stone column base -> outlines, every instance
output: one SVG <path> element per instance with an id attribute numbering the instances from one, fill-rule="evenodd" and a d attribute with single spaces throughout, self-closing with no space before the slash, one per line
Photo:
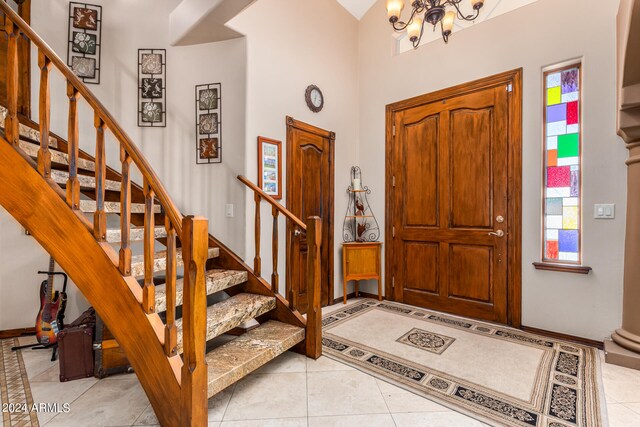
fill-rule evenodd
<path id="1" fill-rule="evenodd" d="M 605 361 L 608 363 L 617 365 L 633 369 L 640 370 L 640 354 L 633 352 L 622 347 L 616 344 L 612 339 L 608 338 L 604 340 Z"/>

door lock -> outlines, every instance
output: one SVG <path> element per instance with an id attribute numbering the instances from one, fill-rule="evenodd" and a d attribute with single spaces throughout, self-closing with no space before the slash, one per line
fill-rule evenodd
<path id="1" fill-rule="evenodd" d="M 505 222 L 504 221 L 504 217 L 500 215 L 499 214 L 496 218 L 496 222 L 501 223 Z"/>
<path id="2" fill-rule="evenodd" d="M 505 233 L 504 232 L 503 230 L 498 230 L 495 232 L 490 232 L 487 234 L 492 235 L 499 237 L 503 237 Z"/>
<path id="3" fill-rule="evenodd" d="M 294 231 L 294 236 L 297 237 L 301 235 L 303 233 L 298 229 L 296 228 Z"/>

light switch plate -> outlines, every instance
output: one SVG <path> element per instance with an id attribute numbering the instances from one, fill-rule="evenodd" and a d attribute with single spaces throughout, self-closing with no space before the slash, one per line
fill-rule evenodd
<path id="1" fill-rule="evenodd" d="M 232 204 L 226 204 L 225 207 L 225 216 L 230 218 L 234 216 L 234 205 Z"/>
<path id="2" fill-rule="evenodd" d="M 594 204 L 594 219 L 615 219 L 615 204 Z"/>

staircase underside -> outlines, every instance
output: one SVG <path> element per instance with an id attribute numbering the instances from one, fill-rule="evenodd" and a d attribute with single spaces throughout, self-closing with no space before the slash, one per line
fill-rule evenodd
<path id="1" fill-rule="evenodd" d="M 4 160 L 0 167 L 0 179 L 3 183 L 0 202 L 58 262 L 97 311 L 126 353 L 161 420 L 176 420 L 179 408 L 156 410 L 178 392 L 182 349 L 182 320 L 179 316 L 183 298 L 184 279 L 179 275 L 176 281 L 175 305 L 178 309 L 177 330 L 177 356 L 166 357 L 162 346 L 164 317 L 167 306 L 166 285 L 163 281 L 167 266 L 167 253 L 163 246 L 167 233 L 162 220 L 153 230 L 158 247 L 153 259 L 155 314 L 146 315 L 140 308 L 142 297 L 141 281 L 145 273 L 143 253 L 132 254 L 131 275 L 124 277 L 119 274 L 117 249 L 123 235 L 120 227 L 108 228 L 105 243 L 97 242 L 93 236 L 91 222 L 98 205 L 94 200 L 81 199 L 78 211 L 71 210 L 66 203 L 63 190 L 69 177 L 67 153 L 58 150 L 54 137 L 50 146 L 52 163 L 51 180 L 44 180 L 35 169 L 39 148 L 39 132 L 22 124 L 18 149 L 11 147 L 0 130 L 0 154 Z M 305 339 L 305 328 L 301 317 L 283 309 L 283 300 L 249 273 L 235 255 L 220 247 L 210 247 L 207 256 L 209 260 L 205 280 L 206 293 L 213 302 L 206 309 L 206 340 L 210 341 L 252 319 L 259 319 L 262 324 L 205 354 L 208 367 L 207 396 L 211 397 Z M 80 158 L 78 179 L 85 196 L 95 190 L 95 161 Z M 105 202 L 105 213 L 119 222 L 120 202 Z M 132 226 L 129 235 L 132 242 L 144 240 L 144 227 Z M 108 191 L 119 192 L 122 184 L 116 180 L 107 180 L 105 186 Z M 141 203 L 131 203 L 131 214 L 144 214 L 145 206 Z M 182 251 L 178 248 L 175 266 L 181 271 L 184 263 Z M 148 365 L 145 360 L 167 360 L 163 367 Z M 0 107 L 0 128 L 4 127 L 5 108 Z M 155 215 L 162 215 L 159 204 L 154 204 Z M 165 393 L 158 393 L 158 388 L 165 388 Z M 29 197 L 23 191 L 29 188 Z"/>

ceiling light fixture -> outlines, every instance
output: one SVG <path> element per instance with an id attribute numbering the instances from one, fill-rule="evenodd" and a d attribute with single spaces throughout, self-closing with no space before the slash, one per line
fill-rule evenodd
<path id="1" fill-rule="evenodd" d="M 400 16 L 404 7 L 405 0 L 387 0 L 387 8 L 389 20 L 395 31 L 400 32 L 406 30 L 414 48 L 419 46 L 424 31 L 424 27 L 426 23 L 433 25 L 435 31 L 436 24 L 440 24 L 443 40 L 447 43 L 449 37 L 453 30 L 454 23 L 456 18 L 468 21 L 473 21 L 479 16 L 480 10 L 484 4 L 484 0 L 470 0 L 474 13 L 467 15 L 463 14 L 460 8 L 460 3 L 464 0 L 406 0 L 411 4 L 412 10 L 409 20 L 405 22 L 400 20 Z M 447 7 L 454 8 L 447 11 Z"/>

